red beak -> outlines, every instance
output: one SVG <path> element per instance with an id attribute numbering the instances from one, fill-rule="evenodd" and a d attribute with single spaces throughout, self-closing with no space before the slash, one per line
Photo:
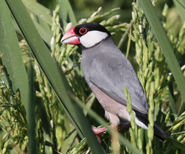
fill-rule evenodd
<path id="1" fill-rule="evenodd" d="M 61 40 L 61 43 L 68 44 L 70 44 L 75 45 L 80 44 L 79 37 L 80 36 L 76 36 L 78 35 L 74 32 L 76 31 L 74 31 L 76 26 L 72 27 L 69 31 L 65 33 Z"/>

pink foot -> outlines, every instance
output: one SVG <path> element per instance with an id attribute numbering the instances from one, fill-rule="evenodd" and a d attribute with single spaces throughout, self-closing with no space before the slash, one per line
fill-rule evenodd
<path id="1" fill-rule="evenodd" d="M 98 134 L 100 134 L 106 131 L 107 129 L 103 127 L 101 128 L 92 127 L 93 132 L 97 135 Z"/>
<path id="2" fill-rule="evenodd" d="M 93 132 L 95 133 L 100 144 L 101 142 L 100 134 L 106 131 L 107 129 L 103 127 L 101 128 L 92 127 Z"/>

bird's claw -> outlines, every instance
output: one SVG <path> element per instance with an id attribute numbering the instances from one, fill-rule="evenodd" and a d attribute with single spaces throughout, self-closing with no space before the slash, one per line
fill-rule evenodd
<path id="1" fill-rule="evenodd" d="M 107 129 L 103 127 L 101 128 L 92 127 L 93 132 L 95 133 L 100 144 L 101 142 L 100 134 L 106 131 Z"/>

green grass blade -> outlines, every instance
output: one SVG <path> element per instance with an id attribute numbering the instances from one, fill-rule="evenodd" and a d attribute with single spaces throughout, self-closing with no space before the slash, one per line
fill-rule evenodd
<path id="1" fill-rule="evenodd" d="M 75 132 L 71 132 L 73 133 L 71 134 L 70 135 L 64 142 L 62 148 L 62 153 L 67 153 L 71 146 L 71 145 L 74 141 L 76 137 L 77 133 L 77 131 L 73 131 Z"/>
<path id="2" fill-rule="evenodd" d="M 47 31 L 46 28 L 45 30 L 43 26 L 34 21 L 33 21 L 40 35 L 45 42 L 50 46 L 50 42 L 51 42 L 52 35 L 51 31 Z"/>
<path id="3" fill-rule="evenodd" d="M 36 137 L 36 132 L 34 131 L 36 131 L 35 127 L 36 129 L 35 116 L 35 106 L 36 94 L 34 88 L 34 72 L 33 67 L 31 62 L 29 62 L 28 67 L 29 86 L 30 90 L 29 91 L 29 95 L 28 100 L 29 100 L 26 106 L 27 115 L 28 127 L 28 134 L 29 140 L 28 144 L 29 154 L 35 154 L 37 153 L 36 144 L 37 146 Z"/>
<path id="4" fill-rule="evenodd" d="M 185 151 L 185 145 L 176 140 L 172 138 L 168 138 L 167 140 L 171 143 L 177 148 L 182 150 Z"/>
<path id="5" fill-rule="evenodd" d="M 28 10 L 30 10 L 32 13 L 36 15 L 43 20 L 48 24 L 51 26 L 52 26 L 52 19 L 50 13 L 51 15 L 51 11 L 42 5 L 32 0 L 22 0 L 22 1 Z"/>
<path id="6" fill-rule="evenodd" d="M 32 50 L 32 51 L 34 55 L 41 67 L 43 71 L 46 75 L 50 83 L 53 82 L 53 74 L 58 73 L 55 75 L 57 78 L 56 82 L 57 81 L 63 85 L 63 82 L 59 73 L 57 64 L 56 63 L 52 58 L 51 60 L 50 52 L 46 47 L 40 37 L 34 26 L 32 21 L 31 21 L 29 16 L 27 12 L 26 13 L 23 11 L 26 11 L 23 5 L 22 7 L 21 4 L 15 4 L 11 1 L 7 0 L 7 4 L 8 4 L 12 12 L 20 29 L 21 29 L 22 33 L 27 41 L 27 42 Z M 64 95 L 63 93 L 58 90 L 61 93 L 58 95 Z M 64 91 L 65 88 L 63 87 L 62 91 Z M 20 13 L 22 15 L 22 19 L 20 15 Z M 54 70 L 53 68 L 54 66 Z M 54 84 L 56 84 L 55 82 Z M 20 11 L 17 11 L 18 10 Z M 66 96 L 66 93 L 65 94 Z"/>
<path id="7" fill-rule="evenodd" d="M 6 68 L 10 78 L 14 92 L 15 94 L 19 89 L 21 97 L 21 101 L 24 105 L 26 109 L 28 124 L 29 148 L 30 154 L 36 154 L 35 130 L 35 121 L 34 112 L 35 108 L 33 104 L 33 99 L 34 99 L 33 95 L 33 91 L 30 91 L 30 85 L 32 88 L 33 84 L 31 82 L 29 87 L 26 71 L 23 62 L 18 43 L 17 37 L 15 31 L 13 27 L 13 24 L 11 16 L 7 6 L 4 0 L 0 2 L 0 30 L 1 28 L 0 35 L 1 40 L 0 43 L 0 48 L 1 54 L 3 54 L 2 58 L 3 64 Z M 31 76 L 31 80 L 28 81 L 33 81 L 33 76 Z"/>
<path id="8" fill-rule="evenodd" d="M 139 4 L 140 4 L 145 14 L 155 36 L 161 48 L 165 58 L 172 73 L 176 81 L 178 87 L 180 91 L 184 101 L 185 103 L 185 79 L 183 75 L 177 60 L 175 56 L 174 52 L 171 46 L 169 39 L 166 34 L 159 20 L 155 11 L 155 9 L 152 4 L 151 1 L 147 0 L 139 0 Z"/>
<path id="9" fill-rule="evenodd" d="M 63 20 L 68 22 L 72 22 L 73 25 L 76 25 L 77 22 L 73 11 L 70 4 L 68 0 L 59 0 L 60 10 L 60 16 Z M 66 26 L 65 24 L 64 26 Z"/>
<path id="10" fill-rule="evenodd" d="M 37 31 L 26 10 L 24 6 L 20 0 L 6 0 L 7 3 L 9 7 L 25 38 L 32 51 L 32 52 L 40 66 L 42 70 L 46 76 L 51 86 L 54 90 L 60 101 L 66 113 L 77 130 L 79 134 L 83 137 L 83 133 L 84 134 L 90 147 L 91 147 L 92 152 L 96 154 L 102 154 L 104 153 L 101 147 L 91 129 L 91 127 L 89 123 L 83 114 L 82 110 L 78 107 L 76 103 L 72 101 L 68 95 L 68 93 L 70 90 L 69 86 L 65 77 L 63 73 L 57 64 L 55 60 L 51 57 L 50 52 L 42 40 Z"/>
<path id="11" fill-rule="evenodd" d="M 18 91 L 20 91 L 21 97 L 22 102 L 25 104 L 28 100 L 28 81 L 26 71 L 23 62 L 19 47 L 17 38 L 13 25 L 10 13 L 6 4 L 3 0 L 0 4 L 0 39 L 1 37 L 0 45 L 0 49 L 2 56 L 2 60 L 3 64 L 6 68 L 9 75 L 9 77 L 12 83 L 12 87 L 15 94 Z"/>
<path id="12" fill-rule="evenodd" d="M 52 34 L 50 26 L 52 26 L 52 22 L 51 11 L 42 5 L 34 1 L 30 0 L 24 0 L 22 1 L 28 10 L 36 16 L 32 16 L 32 19 L 39 33 L 45 42 L 49 45 L 50 45 L 50 41 L 51 41 Z M 37 17 L 39 18 L 36 18 Z"/>
<path id="13" fill-rule="evenodd" d="M 175 4 L 181 18 L 182 22 L 185 22 L 185 15 L 184 17 L 185 11 L 185 1 L 183 0 L 173 0 L 174 4 Z"/>
<path id="14" fill-rule="evenodd" d="M 173 92 L 173 87 L 172 83 L 170 83 L 169 88 L 169 103 L 171 110 L 175 116 L 176 113 L 175 102 Z"/>

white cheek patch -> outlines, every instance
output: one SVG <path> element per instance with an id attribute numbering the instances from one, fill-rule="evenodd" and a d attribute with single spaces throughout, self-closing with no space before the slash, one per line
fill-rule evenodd
<path id="1" fill-rule="evenodd" d="M 80 37 L 80 42 L 84 47 L 89 48 L 95 45 L 103 40 L 108 37 L 108 34 L 106 32 L 94 31 L 90 31 L 88 32 L 84 35 Z"/>

